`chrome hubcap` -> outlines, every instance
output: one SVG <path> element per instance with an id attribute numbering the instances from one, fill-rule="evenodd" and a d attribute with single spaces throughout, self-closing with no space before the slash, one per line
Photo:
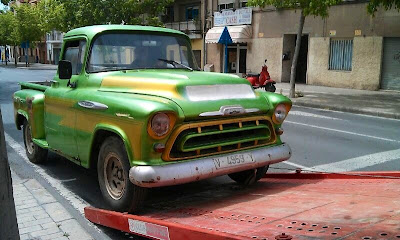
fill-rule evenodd
<path id="1" fill-rule="evenodd" d="M 125 174 L 123 169 L 121 160 L 117 154 L 113 153 L 109 153 L 106 157 L 104 163 L 104 177 L 106 188 L 109 194 L 113 199 L 117 200 L 121 199 L 124 194 L 126 185 L 126 181 Z"/>

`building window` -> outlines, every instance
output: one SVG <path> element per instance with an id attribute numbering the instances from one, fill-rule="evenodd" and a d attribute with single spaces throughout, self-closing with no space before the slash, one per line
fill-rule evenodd
<path id="1" fill-rule="evenodd" d="M 219 4 L 218 7 L 218 11 L 221 11 L 227 9 L 233 9 L 234 7 L 234 3 L 221 3 L 223 4 Z"/>
<path id="2" fill-rule="evenodd" d="M 329 68 L 329 70 L 334 70 L 351 71 L 352 69 L 352 60 L 353 44 L 353 40 L 345 39 L 338 40 L 336 39 L 331 39 L 330 42 Z"/>
<path id="3" fill-rule="evenodd" d="M 186 7 L 186 21 L 193 20 L 197 20 L 199 17 L 199 7 L 197 6 L 189 6 L 191 7 Z"/>
<path id="4" fill-rule="evenodd" d="M 241 1 L 240 4 L 240 8 L 248 7 L 247 6 L 247 1 Z"/>
<path id="5" fill-rule="evenodd" d="M 173 6 L 170 6 L 165 8 L 165 14 L 163 16 L 163 22 L 174 22 L 174 10 Z"/>

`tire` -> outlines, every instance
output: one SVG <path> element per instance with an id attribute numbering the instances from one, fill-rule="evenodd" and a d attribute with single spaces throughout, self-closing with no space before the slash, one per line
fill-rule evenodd
<path id="1" fill-rule="evenodd" d="M 129 179 L 129 174 L 130 166 L 124 143 L 120 138 L 112 136 L 107 138 L 102 144 L 100 148 L 97 165 L 98 177 L 99 184 L 104 200 L 112 210 L 116 211 L 133 213 L 139 211 L 146 197 L 147 189 L 132 184 Z"/>
<path id="2" fill-rule="evenodd" d="M 269 84 L 265 86 L 265 91 L 271 92 L 275 92 L 276 90 L 276 89 L 275 85 L 271 84 Z"/>
<path id="3" fill-rule="evenodd" d="M 228 175 L 231 179 L 240 184 L 245 185 L 250 185 L 260 180 L 266 173 L 269 167 L 269 165 L 266 166 L 254 169 L 247 170 L 235 173 L 229 174 Z"/>
<path id="4" fill-rule="evenodd" d="M 37 164 L 44 163 L 47 159 L 48 150 L 42 148 L 37 145 L 32 141 L 31 128 L 31 127 L 29 123 L 25 118 L 23 125 L 23 136 L 26 153 L 27 156 L 30 162 Z"/>

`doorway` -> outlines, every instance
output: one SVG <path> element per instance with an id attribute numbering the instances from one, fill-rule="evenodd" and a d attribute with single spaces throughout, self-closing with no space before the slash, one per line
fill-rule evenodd
<path id="1" fill-rule="evenodd" d="M 297 38 L 297 34 L 284 34 L 283 41 L 283 49 L 282 54 L 283 52 L 282 63 L 282 73 L 281 82 L 290 82 L 291 67 L 295 49 L 295 46 Z M 308 43 L 310 35 L 306 34 L 302 36 L 299 55 L 296 70 L 296 76 L 295 83 L 306 84 L 307 74 Z"/>
<path id="2" fill-rule="evenodd" d="M 246 73 L 246 64 L 247 50 L 247 46 L 245 45 L 237 44 L 233 44 L 228 46 L 228 73 L 233 73 L 241 77 L 242 75 Z M 223 66 L 225 66 L 225 57 L 223 57 Z"/>

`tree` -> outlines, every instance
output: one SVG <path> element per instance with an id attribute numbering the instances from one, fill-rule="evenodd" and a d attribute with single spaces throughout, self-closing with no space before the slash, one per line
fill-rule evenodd
<path id="1" fill-rule="evenodd" d="M 18 34 L 17 29 L 16 19 L 13 13 L 9 11 L 4 12 L 0 13 L 0 22 L 3 24 L 0 24 L 0 45 L 7 46 L 5 45 L 10 45 L 14 46 L 19 44 L 19 38 Z M 6 63 L 7 65 L 7 60 Z M 16 60 L 15 63 L 16 65 Z"/>
<path id="2" fill-rule="evenodd" d="M 20 42 L 26 42 L 33 46 L 35 41 L 40 41 L 46 32 L 44 30 L 41 26 L 39 9 L 36 5 L 26 4 L 22 4 L 14 9 L 15 13 L 16 23 L 18 27 L 17 29 L 18 35 Z M 29 65 L 28 59 L 26 59 L 26 64 Z M 25 56 L 28 57 L 27 51 Z"/>
<path id="3" fill-rule="evenodd" d="M 17 222 L 14 200 L 13 195 L 12 182 L 11 175 L 6 149 L 4 131 L 2 119 L 1 108 L 0 111 L 0 207 L 0 236 L 5 239 L 19 239 L 19 232 Z"/>
<path id="4" fill-rule="evenodd" d="M 39 21 L 39 26 L 42 32 L 47 33 L 45 32 L 49 32 L 53 30 L 58 30 L 62 31 L 65 18 L 66 18 L 66 12 L 64 6 L 60 1 L 56 0 L 43 0 L 38 3 L 36 7 L 38 8 L 36 10 L 38 15 Z"/>
<path id="5" fill-rule="evenodd" d="M 302 34 L 305 20 L 306 16 L 312 15 L 315 16 L 328 17 L 328 11 L 330 6 L 335 5 L 341 2 L 343 0 L 249 0 L 248 4 L 251 6 L 257 6 L 264 7 L 268 5 L 272 5 L 278 8 L 299 9 L 300 11 L 299 27 L 298 27 L 295 51 L 293 58 L 291 69 L 290 82 L 290 96 L 291 98 L 295 97 L 295 86 L 296 70 L 300 48 Z M 398 1 L 400 0 L 393 0 Z"/>
<path id="6" fill-rule="evenodd" d="M 383 7 L 386 10 L 390 10 L 388 9 L 394 8 L 400 11 L 400 0 L 370 0 L 368 5 L 367 8 L 368 12 L 373 15 L 378 9 L 379 8 Z"/>
<path id="7" fill-rule="evenodd" d="M 98 1 L 86 0 L 60 0 L 64 5 L 66 13 L 65 23 L 63 27 L 66 31 L 78 27 L 100 24 L 119 24 L 123 23 L 128 24 L 137 24 L 144 25 L 161 26 L 162 24 L 158 17 L 164 10 L 166 6 L 170 5 L 174 1 L 172 0 L 107 0 Z"/>

